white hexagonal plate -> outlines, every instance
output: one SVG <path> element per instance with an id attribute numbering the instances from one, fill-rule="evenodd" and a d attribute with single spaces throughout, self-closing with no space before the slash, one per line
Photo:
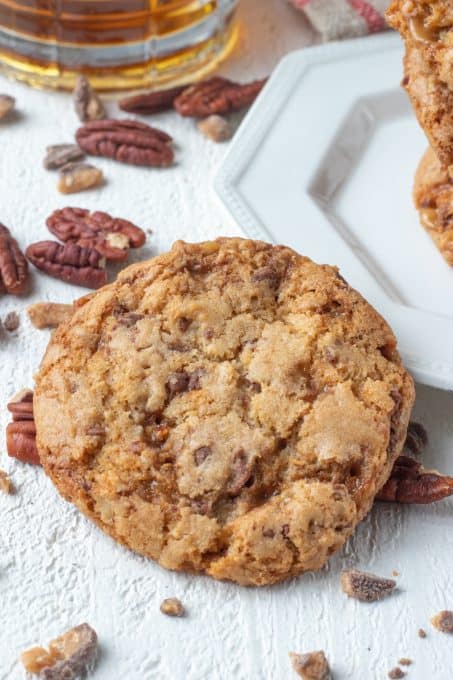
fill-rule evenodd
<path id="1" fill-rule="evenodd" d="M 394 329 L 405 364 L 421 383 L 453 390 L 453 269 L 446 264 L 420 225 L 411 198 L 413 175 L 427 142 L 415 119 L 406 96 L 399 86 L 402 70 L 402 48 L 398 36 L 386 35 L 311 48 L 288 55 L 281 63 L 238 131 L 215 182 L 217 194 L 249 237 L 286 244 L 317 261 L 338 265 L 344 277 L 376 307 Z"/>

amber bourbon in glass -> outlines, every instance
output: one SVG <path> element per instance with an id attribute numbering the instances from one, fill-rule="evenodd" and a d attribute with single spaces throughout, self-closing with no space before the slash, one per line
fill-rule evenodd
<path id="1" fill-rule="evenodd" d="M 140 88 L 187 80 L 208 71 L 227 53 L 234 43 L 236 28 L 234 17 L 237 0 L 0 0 L 0 69 L 37 87 L 72 88 L 78 73 L 85 73 L 96 87 L 105 90 Z"/>

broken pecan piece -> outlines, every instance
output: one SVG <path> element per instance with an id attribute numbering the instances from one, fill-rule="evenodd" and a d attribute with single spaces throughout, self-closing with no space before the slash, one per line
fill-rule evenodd
<path id="1" fill-rule="evenodd" d="M 88 79 L 84 75 L 79 75 L 73 94 L 73 97 L 75 110 L 79 118 L 82 122 L 102 119 L 105 118 L 105 109 L 103 104 L 97 93 L 92 87 Z"/>
<path id="2" fill-rule="evenodd" d="M 20 392 L 12 398 L 7 407 L 13 418 L 13 422 L 7 425 L 6 434 L 7 449 L 8 455 L 26 463 L 35 464 L 39 465 L 40 461 L 36 446 L 36 430 L 33 415 L 33 391 L 26 389 Z"/>
<path id="3" fill-rule="evenodd" d="M 76 193 L 97 187 L 103 184 L 104 178 L 102 170 L 88 163 L 75 162 L 64 165 L 60 170 L 57 188 L 59 192 L 65 194 Z"/>
<path id="4" fill-rule="evenodd" d="M 224 115 L 250 106 L 266 83 L 268 78 L 244 84 L 240 84 L 222 77 L 214 77 L 194 85 L 184 90 L 174 101 L 174 107 L 180 115 L 188 117 L 204 117 L 214 114 Z"/>
<path id="5" fill-rule="evenodd" d="M 43 161 L 44 167 L 49 170 L 58 169 L 72 162 L 83 160 L 84 154 L 82 150 L 75 144 L 57 144 L 55 145 L 51 145 L 46 148 L 46 155 Z"/>
<path id="6" fill-rule="evenodd" d="M 330 668 L 326 657 L 323 651 L 308 652 L 310 653 L 300 654 L 290 652 L 290 657 L 294 671 L 304 680 L 330 680 L 331 676 Z"/>
<path id="7" fill-rule="evenodd" d="M 145 166 L 165 167 L 173 164 L 174 154 L 171 144 L 172 139 L 169 135 L 158 129 L 141 122 L 127 119 L 121 120 L 110 119 L 105 120 L 88 122 L 76 131 L 76 139 L 78 144 L 86 153 L 97 156 L 102 156 L 126 163 Z"/>
<path id="8" fill-rule="evenodd" d="M 105 260 L 98 251 L 92 248 L 85 248 L 70 242 L 63 245 L 53 241 L 42 241 L 29 246 L 26 251 L 26 256 L 34 266 L 52 276 L 69 283 L 95 289 L 99 288 L 106 284 L 107 278 L 105 267 Z"/>
<path id="9" fill-rule="evenodd" d="M 8 228 L 0 223 L 0 291 L 3 287 L 9 294 L 19 295 L 25 292 L 28 276 L 28 266 L 26 260 L 17 243 L 11 234 Z"/>
<path id="10" fill-rule="evenodd" d="M 48 328 L 54 328 L 67 321 L 72 317 L 74 310 L 73 305 L 48 302 L 42 302 L 30 305 L 27 309 L 27 313 L 31 322 L 35 328 L 41 329 Z"/>
<path id="11" fill-rule="evenodd" d="M 407 456 L 398 456 L 389 479 L 376 496 L 377 500 L 414 504 L 426 504 L 441 500 L 453 494 L 453 477 L 445 476 L 439 473 L 427 470 L 417 461 Z"/>
<path id="12" fill-rule="evenodd" d="M 453 633 L 453 611 L 446 610 L 442 610 L 431 618 L 431 622 L 434 627 L 441 632 L 446 633 Z"/>
<path id="13" fill-rule="evenodd" d="M 142 93 L 121 99 L 118 103 L 120 109 L 126 112 L 144 115 L 148 115 L 172 109 L 174 101 L 188 86 L 178 86 L 172 88 L 156 91 L 146 93 Z"/>
<path id="14" fill-rule="evenodd" d="M 73 242 L 84 247 L 94 248 L 108 260 L 124 260 L 127 256 L 127 251 L 129 247 L 136 248 L 142 246 L 146 239 L 145 232 L 134 224 L 125 219 L 115 218 L 104 212 L 99 211 L 91 212 L 85 209 L 68 207 L 53 212 L 46 220 L 46 224 L 49 230 L 63 242 Z"/>
<path id="15" fill-rule="evenodd" d="M 343 571 L 341 575 L 341 584 L 343 592 L 350 597 L 366 602 L 373 602 L 381 599 L 387 596 L 394 590 L 396 583 L 393 579 L 386 579 L 370 573 L 361 571 L 354 569 Z"/>
<path id="16" fill-rule="evenodd" d="M 93 628 L 85 623 L 71 629 L 49 643 L 48 651 L 42 647 L 35 647 L 22 653 L 21 659 L 26 671 L 33 673 L 40 673 L 41 680 L 71 680 L 77 677 L 84 676 L 92 668 L 96 660 L 98 649 L 97 635 Z"/>

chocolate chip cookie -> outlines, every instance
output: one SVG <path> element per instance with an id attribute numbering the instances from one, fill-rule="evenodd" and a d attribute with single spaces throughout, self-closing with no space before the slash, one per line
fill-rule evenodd
<path id="1" fill-rule="evenodd" d="M 243 239 L 223 239 L 197 244 L 176 243 L 169 253 L 124 269 L 114 283 L 79 301 L 73 317 L 54 332 L 37 377 L 34 405 L 38 447 L 42 464 L 62 495 L 118 541 L 170 569 L 201 572 L 242 584 L 266 585 L 308 570 L 319 569 L 344 543 L 372 505 L 374 497 L 388 477 L 403 444 L 414 396 L 413 382 L 401 364 L 392 330 L 371 306 L 343 280 L 335 268 L 317 265 L 289 249 Z"/>
<path id="2" fill-rule="evenodd" d="M 430 143 L 444 166 L 453 165 L 453 3 L 449 0 L 393 0 L 387 9 L 386 16 L 389 24 L 400 32 L 406 43 L 405 68 L 405 76 L 403 83 L 410 97 L 420 124 L 427 135 Z"/>
<path id="3" fill-rule="evenodd" d="M 453 165 L 450 169 L 450 172 L 442 167 L 440 162 L 432 149 L 428 148 L 420 163 L 415 176 L 414 191 L 414 199 L 415 205 L 419 212 L 421 223 L 432 238 L 437 247 L 449 265 L 453 267 L 453 171 Z"/>

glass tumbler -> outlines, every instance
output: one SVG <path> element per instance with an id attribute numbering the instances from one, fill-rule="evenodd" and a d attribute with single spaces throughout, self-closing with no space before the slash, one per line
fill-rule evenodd
<path id="1" fill-rule="evenodd" d="M 78 74 L 85 73 L 96 88 L 103 90 L 116 90 L 158 86 L 186 81 L 209 71 L 233 46 L 236 35 L 234 16 L 238 0 L 0 0 L 0 70 L 34 86 L 68 89 L 72 88 Z"/>

